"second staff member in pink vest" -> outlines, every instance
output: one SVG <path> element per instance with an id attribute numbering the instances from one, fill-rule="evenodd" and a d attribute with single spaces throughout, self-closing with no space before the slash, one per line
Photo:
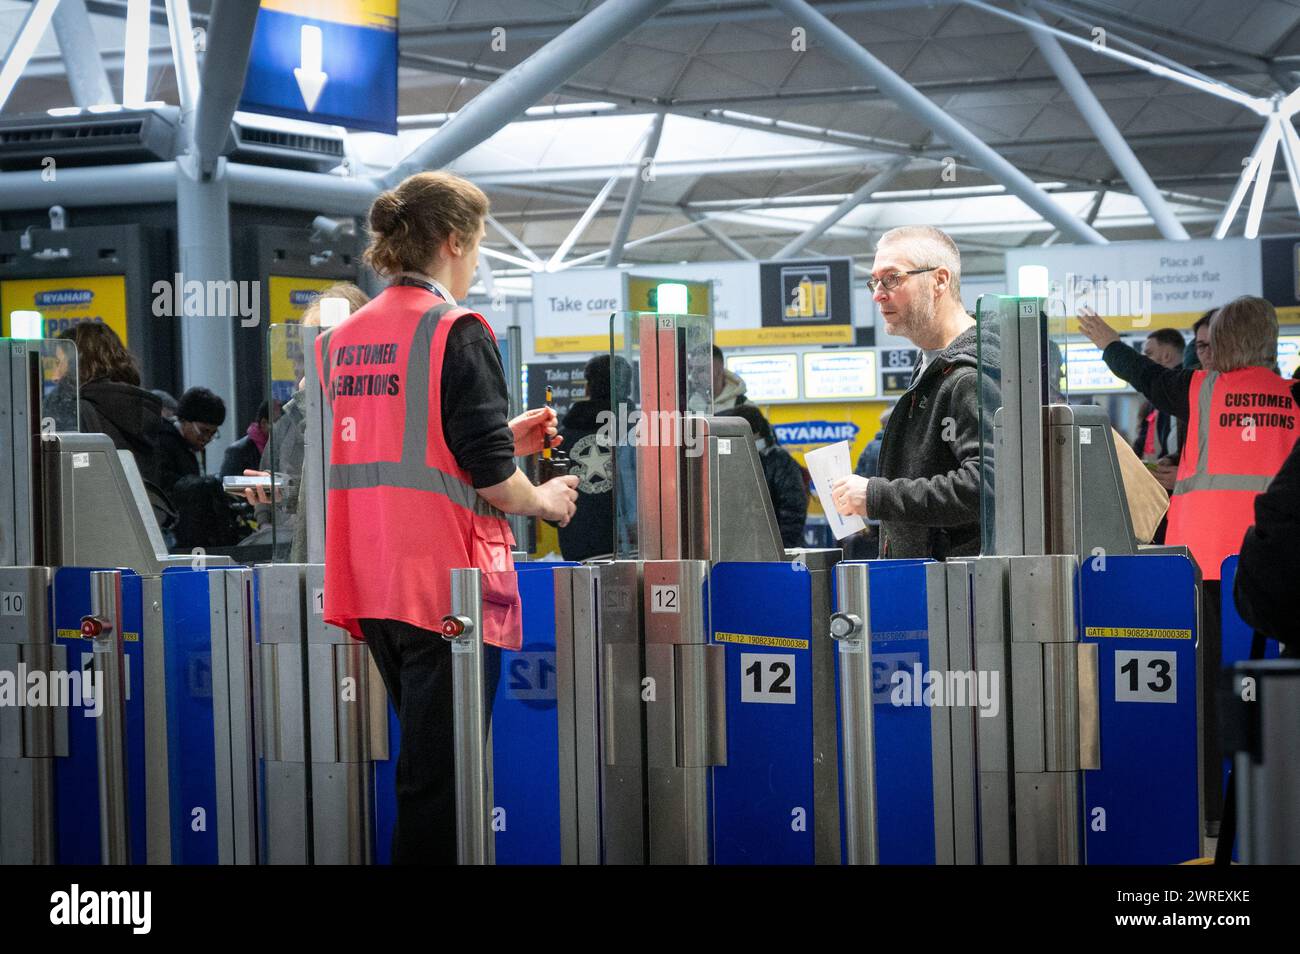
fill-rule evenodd
<path id="1" fill-rule="evenodd" d="M 396 776 L 398 810 L 393 849 L 394 863 L 456 862 L 451 652 L 437 628 L 451 609 L 450 570 L 473 566 L 483 571 L 484 640 L 492 646 L 517 649 L 521 642 L 519 599 L 511 552 L 514 542 L 505 514 L 536 516 L 565 525 L 575 512 L 577 477 L 564 476 L 535 487 L 517 467 L 514 458 L 540 451 L 544 436 L 557 434 L 554 410 L 539 408 L 508 421 L 507 384 L 493 332 L 482 316 L 458 306 L 474 279 L 488 206 L 487 197 L 472 183 L 445 171 L 415 174 L 375 200 L 369 214 L 370 242 L 365 261 L 392 283 L 372 301 L 317 340 L 317 366 L 334 418 L 327 502 L 324 619 L 368 643 L 399 717 L 402 732 Z M 490 700 L 499 674 L 498 652 L 491 649 L 485 666 Z"/>

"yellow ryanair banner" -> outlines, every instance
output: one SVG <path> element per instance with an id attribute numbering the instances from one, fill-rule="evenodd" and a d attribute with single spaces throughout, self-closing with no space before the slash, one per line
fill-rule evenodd
<path id="1" fill-rule="evenodd" d="M 8 337 L 10 333 L 10 314 L 15 311 L 36 311 L 44 318 L 45 337 L 52 337 L 83 321 L 95 321 L 108 325 L 118 336 L 124 345 L 128 345 L 125 277 L 120 275 L 103 276 L 6 280 L 0 283 L 0 336 Z"/>
<path id="2" fill-rule="evenodd" d="M 304 365 L 300 337 L 293 329 L 273 327 L 277 325 L 296 324 L 319 293 L 337 283 L 339 279 L 314 277 L 308 278 L 270 275 L 268 280 L 270 333 L 270 356 L 274 398 L 285 401 L 296 389 Z"/>

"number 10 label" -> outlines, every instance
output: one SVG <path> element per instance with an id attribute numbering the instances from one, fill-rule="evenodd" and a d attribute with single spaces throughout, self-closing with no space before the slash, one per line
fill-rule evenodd
<path id="1" fill-rule="evenodd" d="M 1177 654 L 1173 652 L 1143 651 L 1117 651 L 1115 655 L 1115 697 L 1117 702 L 1177 703 L 1177 673 L 1176 668 Z"/>
<path id="2" fill-rule="evenodd" d="M 770 653 L 740 653 L 741 682 L 741 703 L 795 704 L 795 655 Z"/>

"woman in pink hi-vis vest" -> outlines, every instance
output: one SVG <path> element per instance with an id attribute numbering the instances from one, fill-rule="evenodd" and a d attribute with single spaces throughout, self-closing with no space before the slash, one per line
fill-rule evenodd
<path id="1" fill-rule="evenodd" d="M 487 197 L 472 183 L 446 172 L 418 173 L 375 199 L 368 216 L 371 239 L 365 261 L 392 283 L 379 296 L 317 339 L 317 365 L 334 420 L 327 501 L 324 612 L 326 620 L 367 641 L 399 717 L 401 737 L 396 774 L 397 818 L 393 844 L 394 863 L 455 863 L 456 855 L 451 650 L 438 629 L 442 617 L 451 613 L 450 570 L 472 566 L 482 570 L 487 698 L 492 699 L 500 669 L 498 647 L 518 648 L 521 640 L 519 601 L 507 514 L 535 516 L 565 525 L 575 512 L 577 478 L 564 476 L 535 487 L 516 466 L 515 457 L 536 453 L 557 431 L 554 410 L 536 409 L 509 421 L 506 379 L 493 332 L 482 316 L 458 306 L 474 279 L 488 206 Z"/>

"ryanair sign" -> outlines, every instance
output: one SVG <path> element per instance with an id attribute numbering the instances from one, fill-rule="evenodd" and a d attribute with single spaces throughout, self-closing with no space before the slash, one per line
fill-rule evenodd
<path id="1" fill-rule="evenodd" d="M 859 431 L 858 425 L 852 422 L 820 420 L 774 424 L 773 428 L 780 444 L 792 446 L 807 446 L 846 441 L 852 446 Z"/>

